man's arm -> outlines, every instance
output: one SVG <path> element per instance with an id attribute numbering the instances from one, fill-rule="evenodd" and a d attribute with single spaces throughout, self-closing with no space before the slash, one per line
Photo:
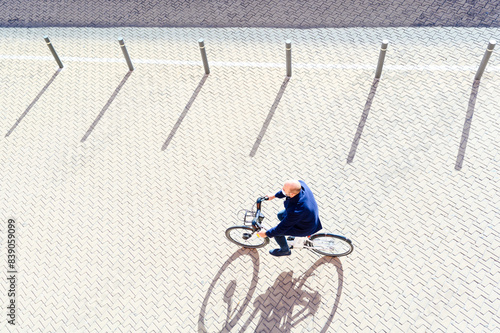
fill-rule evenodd
<path id="1" fill-rule="evenodd" d="M 281 190 L 274 194 L 269 194 L 266 196 L 270 199 L 267 200 L 273 200 L 275 198 L 284 198 L 285 196 L 282 192 Z M 257 233 L 258 236 L 263 238 L 268 237 L 267 235 L 267 231 L 261 231 Z"/>
<path id="2" fill-rule="evenodd" d="M 283 190 L 281 190 L 277 192 L 274 196 L 277 198 L 285 198 L 285 196 L 282 191 Z"/>
<path id="3" fill-rule="evenodd" d="M 285 196 L 282 192 L 281 190 L 279 191 L 274 194 L 269 194 L 266 196 L 270 199 L 268 200 L 273 200 L 275 198 L 284 198 Z"/>
<path id="4" fill-rule="evenodd" d="M 296 223 L 290 223 L 289 220 L 290 220 L 288 216 L 286 216 L 279 224 L 272 228 L 268 230 L 266 230 L 262 229 L 261 231 L 257 233 L 258 236 L 263 238 L 268 237 L 272 238 L 276 235 L 282 235 L 286 234 L 286 231 L 293 227 Z"/>
<path id="5" fill-rule="evenodd" d="M 287 213 L 287 215 L 279 224 L 272 228 L 266 231 L 266 236 L 269 237 L 273 237 L 279 235 L 285 235 L 287 231 L 297 224 L 301 220 L 300 215 L 300 214 L 291 213 Z"/>

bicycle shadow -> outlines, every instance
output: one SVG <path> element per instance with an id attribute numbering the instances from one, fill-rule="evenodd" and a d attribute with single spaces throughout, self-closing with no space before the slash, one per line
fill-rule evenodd
<path id="1" fill-rule="evenodd" d="M 257 296 L 254 302 L 254 310 L 247 321 L 244 323 L 239 332 L 244 332 L 252 322 L 260 313 L 260 317 L 254 330 L 256 332 L 289 332 L 300 323 L 309 317 L 313 317 L 318 311 L 321 305 L 321 293 L 308 286 L 307 281 L 320 266 L 327 264 L 333 264 L 336 268 L 338 276 L 338 281 L 337 292 L 334 304 L 332 310 L 329 314 L 326 322 L 320 332 L 327 332 L 337 310 L 342 291 L 343 279 L 343 271 L 341 261 L 337 258 L 327 257 L 323 257 L 313 264 L 301 277 L 293 278 L 293 271 L 285 272 L 281 273 L 273 285 L 264 294 Z"/>
<path id="2" fill-rule="evenodd" d="M 252 298 L 257 286 L 260 263 L 259 255 L 257 251 L 258 250 L 241 248 L 230 257 L 222 266 L 212 281 L 208 289 L 203 302 L 198 321 L 198 332 L 208 332 L 205 326 L 207 307 L 209 303 L 210 297 L 213 294 L 217 284 L 221 278 L 222 274 L 226 271 L 231 264 L 241 257 L 248 255 L 251 259 L 253 268 L 253 272 L 248 290 L 243 300 L 238 301 L 238 297 L 234 296 L 237 290 L 238 283 L 235 279 L 231 280 L 223 293 L 223 301 L 227 307 L 225 322 L 220 332 L 230 332 L 244 313 Z M 216 305 L 211 304 L 212 306 L 216 307 Z"/>

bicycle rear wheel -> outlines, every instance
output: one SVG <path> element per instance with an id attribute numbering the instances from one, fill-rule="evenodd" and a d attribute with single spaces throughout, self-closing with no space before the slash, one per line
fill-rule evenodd
<path id="1" fill-rule="evenodd" d="M 320 254 L 329 256 L 336 257 L 344 256 L 350 254 L 353 250 L 353 246 L 351 241 L 345 237 L 337 235 L 329 234 L 316 234 L 310 237 L 309 241 L 312 243 L 312 250 Z"/>
<path id="2" fill-rule="evenodd" d="M 248 248 L 259 248 L 264 246 L 269 243 L 269 238 L 265 238 L 257 237 L 256 231 L 254 233 L 252 228 L 247 226 L 234 226 L 227 229 L 225 234 L 228 239 L 232 242 L 243 247 Z"/>

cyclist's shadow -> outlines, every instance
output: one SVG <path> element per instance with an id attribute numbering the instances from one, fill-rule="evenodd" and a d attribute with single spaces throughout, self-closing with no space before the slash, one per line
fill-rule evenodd
<path id="1" fill-rule="evenodd" d="M 296 326 L 307 318 L 316 314 L 321 304 L 321 296 L 319 292 L 309 287 L 306 282 L 309 277 L 314 275 L 313 272 L 319 267 L 325 264 L 333 264 L 336 268 L 338 275 L 338 282 L 336 298 L 332 309 L 320 332 L 327 332 L 338 307 L 342 290 L 343 278 L 343 270 L 339 258 L 323 257 L 311 266 L 301 277 L 293 278 L 293 271 L 281 273 L 273 285 L 264 294 L 257 296 L 254 302 L 254 310 L 248 319 L 241 328 L 240 332 L 244 332 L 250 324 L 260 313 L 260 317 L 253 332 L 290 332 L 292 328 Z"/>
<path id="2" fill-rule="evenodd" d="M 224 263 L 212 281 L 205 296 L 200 313 L 198 324 L 198 331 L 201 332 L 209 332 L 208 331 L 205 325 L 205 318 L 207 314 L 207 307 L 209 303 L 210 297 L 214 292 L 214 290 L 222 275 L 234 261 L 243 256 L 250 256 L 253 268 L 253 273 L 251 279 L 249 276 L 250 285 L 243 300 L 237 302 L 235 298 L 241 298 L 234 296 L 238 287 L 237 280 L 234 279 L 229 282 L 223 293 L 223 301 L 226 305 L 227 309 L 223 319 L 225 322 L 222 326 L 222 328 L 215 330 L 222 332 L 230 332 L 231 330 L 236 324 L 243 314 L 253 296 L 257 286 L 259 267 L 260 266 L 258 250 L 252 250 L 242 248 L 236 252 Z M 212 328 L 210 332 L 214 331 Z"/>
<path id="3" fill-rule="evenodd" d="M 314 316 L 320 308 L 322 298 L 320 293 L 309 286 L 307 281 L 320 266 L 330 264 L 336 267 L 338 278 L 337 292 L 333 307 L 323 327 L 320 332 L 327 332 L 335 314 L 339 303 L 342 290 L 343 278 L 342 264 L 338 258 L 323 257 L 316 261 L 301 277 L 293 278 L 293 271 L 281 273 L 273 285 L 263 294 L 256 297 L 253 303 L 254 309 L 247 320 L 243 325 L 236 325 L 249 305 L 257 286 L 259 268 L 260 264 L 257 250 L 240 249 L 225 262 L 216 275 L 207 291 L 199 317 L 198 332 L 229 332 L 233 330 L 239 332 L 244 332 L 253 321 L 257 321 L 254 332 L 288 332 L 310 316 Z M 208 304 L 214 305 L 209 301 L 222 275 L 235 260 L 246 255 L 250 255 L 253 266 L 253 275 L 250 282 L 250 286 L 243 300 L 241 296 L 235 297 L 235 292 L 238 288 L 236 279 L 229 281 L 222 295 L 222 300 L 225 304 L 225 314 L 217 318 L 225 322 L 217 329 L 207 329 L 205 321 Z M 241 299 L 237 303 L 236 299 Z"/>
<path id="4" fill-rule="evenodd" d="M 254 302 L 254 311 L 243 327 L 242 332 L 246 329 L 248 324 L 260 313 L 260 318 L 255 329 L 256 332 L 268 332 L 272 330 L 280 332 L 289 332 L 296 325 L 310 316 L 314 316 L 317 311 L 321 301 L 321 295 L 316 291 L 309 292 L 296 287 L 298 280 L 293 278 L 293 271 L 281 273 L 272 287 L 269 287 L 266 293 L 259 295 Z M 297 308 L 299 313 L 293 314 Z"/>

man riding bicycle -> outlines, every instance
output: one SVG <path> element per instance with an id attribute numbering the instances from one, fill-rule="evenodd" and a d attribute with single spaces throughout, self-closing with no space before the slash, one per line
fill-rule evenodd
<path id="1" fill-rule="evenodd" d="M 312 192 L 303 180 L 287 180 L 284 185 L 283 188 L 274 195 L 268 195 L 270 201 L 275 198 L 285 198 L 284 205 L 285 209 L 278 213 L 279 224 L 271 229 L 257 233 L 261 237 L 274 237 L 281 249 L 274 249 L 269 251 L 272 256 L 286 256 L 291 254 L 285 235 L 298 237 L 311 235 L 322 229 L 318 213 L 318 207 Z"/>

